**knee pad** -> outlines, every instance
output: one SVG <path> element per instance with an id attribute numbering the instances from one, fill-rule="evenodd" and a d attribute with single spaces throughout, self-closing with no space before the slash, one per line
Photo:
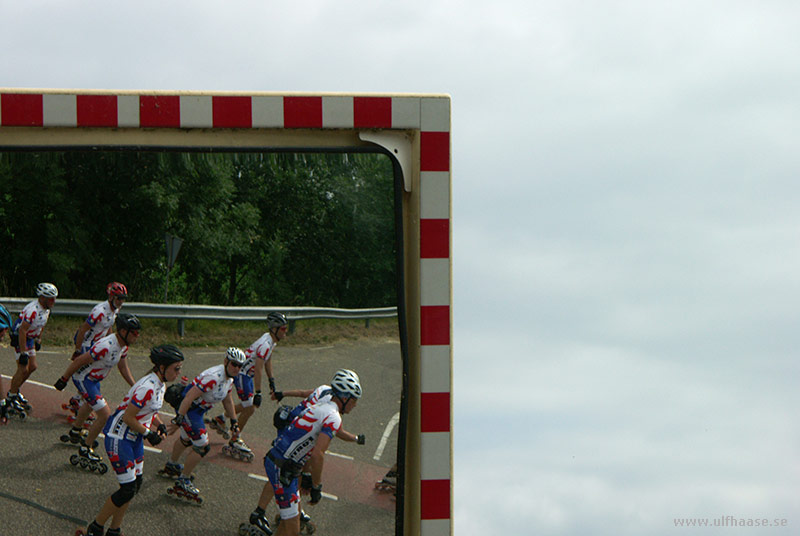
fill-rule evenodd
<path id="1" fill-rule="evenodd" d="M 135 481 L 121 484 L 119 489 L 111 495 L 111 500 L 116 507 L 121 507 L 130 501 L 136 495 L 136 486 Z"/>
<path id="2" fill-rule="evenodd" d="M 180 441 L 184 447 L 187 447 L 192 446 L 192 442 L 189 438 L 185 439 L 183 437 L 179 437 Z"/>
<path id="3" fill-rule="evenodd" d="M 142 475 L 138 475 L 136 478 L 135 483 L 135 491 L 137 495 L 140 490 L 142 483 L 143 479 Z"/>
<path id="4" fill-rule="evenodd" d="M 207 444 L 203 446 L 193 446 L 194 451 L 198 453 L 201 457 L 205 457 L 208 453 L 210 450 L 210 446 L 211 445 Z"/>

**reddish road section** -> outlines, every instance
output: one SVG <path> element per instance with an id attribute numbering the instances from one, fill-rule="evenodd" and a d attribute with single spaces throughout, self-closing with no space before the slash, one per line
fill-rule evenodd
<path id="1" fill-rule="evenodd" d="M 391 511 L 395 511 L 395 503 L 388 494 L 379 493 L 374 490 L 374 483 L 380 480 L 386 472 L 385 467 L 360 462 L 350 458 L 332 454 L 325 457 L 324 476 L 324 491 L 341 499 Z M 220 451 L 226 441 L 209 429 L 209 436 L 213 451 L 203 460 L 240 472 L 265 476 L 261 460 L 267 451 L 274 436 L 255 435 L 252 430 L 248 430 L 248 444 L 257 456 L 252 463 L 235 460 Z M 61 406 L 70 396 L 43 385 L 33 382 L 27 382 L 24 392 L 33 407 L 31 416 L 39 419 L 66 424 L 67 413 Z M 173 442 L 178 439 L 176 434 L 164 441 L 159 447 L 164 453 L 170 453 Z M 167 423 L 171 417 L 162 415 L 162 420 Z M 273 428 L 269 433 L 275 432 Z"/>

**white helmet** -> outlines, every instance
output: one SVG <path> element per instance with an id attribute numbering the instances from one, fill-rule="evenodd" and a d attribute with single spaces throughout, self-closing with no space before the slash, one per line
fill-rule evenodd
<path id="1" fill-rule="evenodd" d="M 362 396 L 362 390 L 359 377 L 355 372 L 345 369 L 340 369 L 335 373 L 331 382 L 331 386 L 335 393 L 340 396 L 342 395 L 352 397 L 358 399 Z"/>
<path id="2" fill-rule="evenodd" d="M 38 284 L 36 291 L 36 295 L 41 297 L 54 298 L 58 296 L 58 289 L 53 283 L 43 282 Z"/>
<path id="3" fill-rule="evenodd" d="M 226 352 L 226 359 L 234 363 L 238 364 L 243 365 L 247 359 L 246 355 L 241 349 L 234 347 L 229 347 Z"/>

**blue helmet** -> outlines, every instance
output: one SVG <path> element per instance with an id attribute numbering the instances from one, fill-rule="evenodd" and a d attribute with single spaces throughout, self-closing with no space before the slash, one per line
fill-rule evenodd
<path id="1" fill-rule="evenodd" d="M 12 328 L 12 321 L 11 316 L 7 310 L 3 305 L 0 305 L 0 329 Z"/>

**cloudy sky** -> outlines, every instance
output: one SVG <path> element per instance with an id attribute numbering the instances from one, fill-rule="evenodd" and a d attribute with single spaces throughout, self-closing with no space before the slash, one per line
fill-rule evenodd
<path id="1" fill-rule="evenodd" d="M 428 92 L 452 95 L 455 358 L 455 526 L 457 534 L 653 535 L 727 533 L 731 530 L 677 528 L 675 518 L 787 519 L 788 527 L 736 528 L 735 534 L 790 534 L 800 525 L 800 425 L 797 418 L 800 279 L 800 150 L 800 3 L 789 1 L 623 1 L 453 0 L 268 2 L 122 2 L 0 1 L 0 87 L 273 91 Z"/>

